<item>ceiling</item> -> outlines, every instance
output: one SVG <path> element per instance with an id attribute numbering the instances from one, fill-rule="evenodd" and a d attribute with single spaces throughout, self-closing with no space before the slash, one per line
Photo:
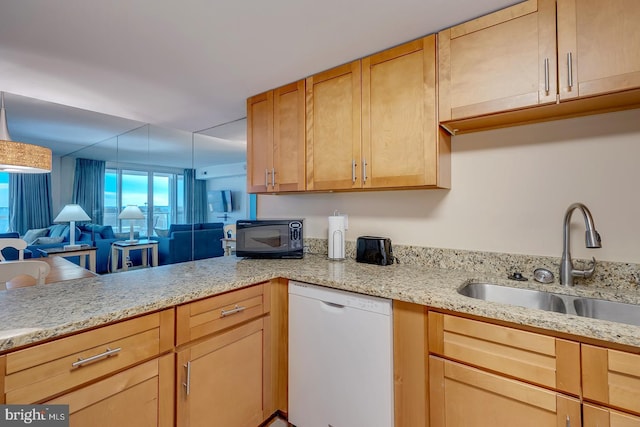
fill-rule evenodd
<path id="1" fill-rule="evenodd" d="M 218 136 L 229 150 L 244 150 L 244 145 L 232 142 L 245 138 L 244 121 L 235 121 L 246 116 L 245 103 L 247 97 L 490 12 L 518 2 L 514 0 L 327 0 L 320 2 L 307 0 L 235 1 L 207 0 L 63 0 L 52 2 L 37 0 L 0 0 L 0 90 L 7 92 L 5 101 L 11 139 L 51 146 L 58 155 L 67 154 L 149 123 L 160 128 L 191 132 L 214 128 L 203 133 Z"/>

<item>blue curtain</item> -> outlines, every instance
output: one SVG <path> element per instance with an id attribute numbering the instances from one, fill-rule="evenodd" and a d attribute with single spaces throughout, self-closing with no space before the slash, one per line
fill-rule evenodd
<path id="1" fill-rule="evenodd" d="M 77 158 L 75 168 L 73 194 L 73 203 L 79 204 L 87 214 L 91 217 L 91 221 L 96 224 L 103 224 L 104 206 L 105 176 L 105 168 L 106 164 L 104 161 L 87 159 Z"/>
<path id="2" fill-rule="evenodd" d="M 9 173 L 9 214 L 10 230 L 23 235 L 27 230 L 32 229 L 45 228 L 51 225 L 53 219 L 52 212 L 51 173 L 39 174 L 23 174 Z"/>
<path id="3" fill-rule="evenodd" d="M 185 218 L 188 224 L 202 223 L 207 222 L 207 205 L 206 182 L 203 180 L 197 180 L 196 177 L 195 169 L 184 169 L 184 182 L 185 188 L 184 194 Z"/>

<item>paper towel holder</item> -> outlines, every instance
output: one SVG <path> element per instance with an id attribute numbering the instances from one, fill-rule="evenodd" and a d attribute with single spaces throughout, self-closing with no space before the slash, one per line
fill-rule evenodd
<path id="1" fill-rule="evenodd" d="M 328 258 L 331 260 L 338 261 L 346 259 L 345 252 L 345 231 L 347 228 L 347 222 L 348 220 L 346 215 L 341 215 L 336 209 L 331 217 L 330 215 L 328 219 L 329 223 L 328 234 Z"/>

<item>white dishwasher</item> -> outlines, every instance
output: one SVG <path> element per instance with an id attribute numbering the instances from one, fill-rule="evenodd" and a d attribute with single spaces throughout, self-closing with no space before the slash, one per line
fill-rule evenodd
<path id="1" fill-rule="evenodd" d="M 392 307 L 391 300 L 290 281 L 289 286 L 289 353 L 288 422 L 297 427 L 393 427 L 393 364 Z"/>

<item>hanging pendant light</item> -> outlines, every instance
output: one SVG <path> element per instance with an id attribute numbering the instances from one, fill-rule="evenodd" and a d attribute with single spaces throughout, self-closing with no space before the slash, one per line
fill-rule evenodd
<path id="1" fill-rule="evenodd" d="M 52 160 L 52 153 L 49 148 L 26 143 L 12 141 L 9 135 L 4 104 L 4 91 L 1 95 L 0 120 L 0 171 L 16 173 L 44 173 L 51 172 Z"/>

